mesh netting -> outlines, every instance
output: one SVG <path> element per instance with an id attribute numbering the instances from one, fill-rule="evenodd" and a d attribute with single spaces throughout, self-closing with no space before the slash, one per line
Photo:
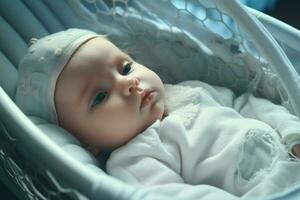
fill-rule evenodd
<path id="1" fill-rule="evenodd" d="M 229 87 L 238 95 L 246 91 L 251 92 L 258 96 L 270 99 L 274 102 L 283 105 L 293 113 L 287 93 L 284 89 L 279 78 L 271 69 L 270 65 L 257 49 L 250 38 L 235 22 L 232 18 L 224 13 L 212 1 L 182 0 L 163 0 L 159 1 L 141 0 L 134 1 L 124 0 L 86 0 L 76 1 L 69 0 L 70 4 L 80 17 L 84 18 L 92 30 L 109 35 L 110 39 L 119 47 L 131 55 L 134 59 L 157 72 L 165 83 L 177 83 L 184 80 L 199 80 L 216 85 Z M 1 174 L 18 186 L 19 195 L 28 199 L 85 199 L 85 197 L 59 180 L 56 179 L 47 167 L 20 154 L 18 150 L 18 141 L 10 134 L 6 130 L 4 126 L 0 124 L 1 135 L 0 164 L 0 170 Z"/>
<path id="2" fill-rule="evenodd" d="M 151 68 L 159 74 L 165 83 L 175 83 L 189 79 L 194 79 L 199 80 L 216 85 L 229 87 L 238 95 L 246 91 L 252 92 L 257 96 L 267 98 L 278 104 L 280 103 L 293 112 L 287 94 L 283 88 L 277 75 L 271 70 L 270 65 L 261 55 L 255 47 L 252 40 L 246 34 L 235 22 L 231 17 L 222 12 L 213 1 L 183 0 L 167 0 L 158 2 L 148 1 L 132 1 L 124 0 L 110 1 L 82 0 L 81 3 L 86 9 L 84 13 L 82 7 L 79 12 L 95 22 L 92 28 L 99 32 L 106 34 L 110 34 L 110 39 L 120 47 L 129 53 L 133 58 Z"/>
<path id="3" fill-rule="evenodd" d="M 9 133 L 1 122 L 0 123 L 0 173 L 2 181 L 8 181 L 4 182 L 13 189 L 14 193 L 19 199 L 38 200 L 46 200 L 50 199 L 65 200 L 69 199 L 72 200 L 83 200 L 87 199 L 86 197 L 76 190 L 67 186 L 67 184 L 63 183 L 63 180 L 58 180 L 44 164 L 39 162 L 39 160 L 35 160 L 31 155 L 25 156 L 24 153 L 24 148 L 21 152 L 19 147 L 26 148 L 13 135 L 13 133 Z"/>

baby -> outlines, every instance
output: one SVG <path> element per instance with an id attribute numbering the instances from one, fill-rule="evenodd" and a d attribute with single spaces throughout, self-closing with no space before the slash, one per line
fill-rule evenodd
<path id="1" fill-rule="evenodd" d="M 20 62 L 19 71 L 20 76 L 15 100 L 17 105 L 28 115 L 41 117 L 66 129 L 81 141 L 85 148 L 95 155 L 107 150 L 113 151 L 107 163 L 107 173 L 131 184 L 148 186 L 149 190 L 161 192 L 170 195 L 180 194 L 181 189 L 191 187 L 199 192 L 189 193 L 189 200 L 204 195 L 203 189 L 196 186 L 203 184 L 212 186 L 204 191 L 223 195 L 224 190 L 238 196 L 248 193 L 260 183 L 266 184 L 264 180 L 265 174 L 259 172 L 269 169 L 291 166 L 289 170 L 295 170 L 295 162 L 290 162 L 282 142 L 293 156 L 300 156 L 300 124 L 297 117 L 293 116 L 284 108 L 264 99 L 257 98 L 247 93 L 237 98 L 230 89 L 205 84 L 199 81 L 186 81 L 174 86 L 163 83 L 156 73 L 134 60 L 104 37 L 88 30 L 71 29 L 56 33 L 32 42 L 28 52 Z M 281 177 L 277 173 L 269 179 Z M 276 189 L 270 189 L 265 193 L 272 193 Z M 295 182 L 300 180 L 298 176 L 294 176 Z M 242 151 L 244 157 L 240 157 Z"/>
<path id="2" fill-rule="evenodd" d="M 19 67 L 20 79 L 16 97 L 16 102 L 26 114 L 38 116 L 63 127 L 71 132 L 96 155 L 101 148 L 114 149 L 124 144 L 144 130 L 158 119 L 162 119 L 164 112 L 164 101 L 163 84 L 158 76 L 148 68 L 134 61 L 127 55 L 102 36 L 90 31 L 75 29 L 50 35 L 40 40 L 31 46 L 28 53 L 22 60 Z"/>

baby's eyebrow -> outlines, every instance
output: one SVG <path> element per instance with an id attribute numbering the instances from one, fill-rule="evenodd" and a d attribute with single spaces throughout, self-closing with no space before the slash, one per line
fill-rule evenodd
<path id="1" fill-rule="evenodd" d="M 122 51 L 123 56 L 127 59 L 131 61 L 134 60 L 128 55 L 130 54 L 126 54 L 128 53 Z"/>

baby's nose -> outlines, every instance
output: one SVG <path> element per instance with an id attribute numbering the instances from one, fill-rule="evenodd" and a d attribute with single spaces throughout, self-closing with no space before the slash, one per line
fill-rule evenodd
<path id="1" fill-rule="evenodd" d="M 136 90 L 139 91 L 143 90 L 139 87 L 140 82 L 137 78 L 133 77 L 131 78 L 125 77 L 127 78 L 124 78 L 123 82 L 122 86 L 123 84 L 123 92 L 125 96 L 128 96 L 129 95 Z"/>

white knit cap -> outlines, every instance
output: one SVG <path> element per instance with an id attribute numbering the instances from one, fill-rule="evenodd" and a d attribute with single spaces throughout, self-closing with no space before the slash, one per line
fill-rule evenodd
<path id="1" fill-rule="evenodd" d="M 73 28 L 65 31 L 58 32 L 47 36 L 37 40 L 29 47 L 28 51 L 19 63 L 19 77 L 17 85 L 17 89 L 15 98 L 15 102 L 25 114 L 39 117 L 53 123 L 58 124 L 57 114 L 54 102 L 54 98 L 56 82 L 59 75 L 75 51 L 85 42 L 92 38 L 99 37 L 100 35 L 87 30 Z"/>

